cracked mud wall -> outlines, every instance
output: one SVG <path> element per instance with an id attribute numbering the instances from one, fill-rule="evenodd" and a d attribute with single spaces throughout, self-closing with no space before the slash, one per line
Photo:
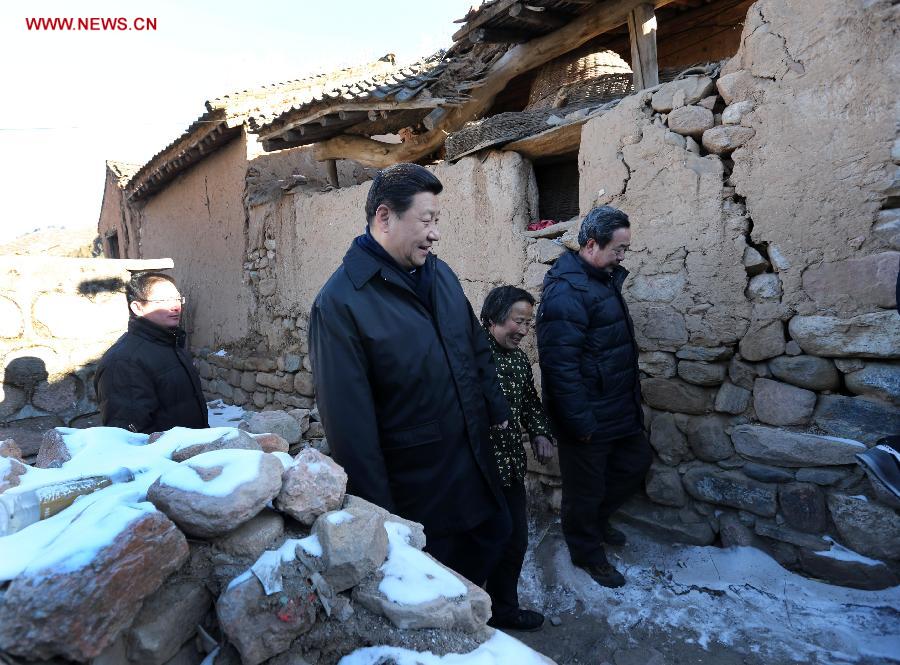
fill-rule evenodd
<path id="1" fill-rule="evenodd" d="M 752 239 L 773 249 L 783 258 L 779 273 L 784 293 L 783 304 L 801 314 L 824 313 L 847 315 L 890 306 L 889 271 L 875 266 L 880 253 L 899 248 L 872 231 L 891 188 L 896 189 L 896 166 L 890 156 L 897 134 L 898 110 L 896 101 L 900 64 L 897 5 L 886 0 L 874 1 L 793 3 L 782 0 L 764 0 L 752 6 L 745 24 L 740 52 L 724 68 L 737 101 L 750 100 L 755 109 L 746 119 L 756 136 L 734 153 L 734 172 L 731 179 L 754 221 Z M 820 288 L 825 274 L 841 269 L 847 277 Z M 879 261 L 897 264 L 897 255 L 890 260 L 883 256 Z M 855 265 L 846 262 L 869 257 Z"/>
<path id="2" fill-rule="evenodd" d="M 192 346 L 214 346 L 240 339 L 249 332 L 250 293 L 240 268 L 245 256 L 245 212 L 242 200 L 247 166 L 245 140 L 233 141 L 178 177 L 175 181 L 147 200 L 137 211 L 141 221 L 140 258 L 173 258 L 174 275 L 188 301 L 185 307 L 187 324 Z"/>

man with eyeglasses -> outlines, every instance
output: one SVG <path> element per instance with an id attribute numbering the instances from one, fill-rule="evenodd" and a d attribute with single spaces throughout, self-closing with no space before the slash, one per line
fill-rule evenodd
<path id="1" fill-rule="evenodd" d="M 173 427 L 208 428 L 207 410 L 198 375 L 185 348 L 186 333 L 180 326 L 182 310 L 185 301 L 171 276 L 158 272 L 134 273 L 125 289 L 129 313 L 128 329 L 103 356 L 98 365 L 94 378 L 102 425 L 123 428 L 135 432 L 150 433 L 167 430 Z"/>
<path id="2" fill-rule="evenodd" d="M 578 238 L 580 250 L 562 255 L 546 275 L 536 328 L 545 406 L 557 437 L 562 484 L 562 528 L 574 564 L 584 569 L 597 583 L 609 587 L 621 587 L 626 579 L 607 560 L 605 545 L 624 545 L 626 535 L 610 526 L 607 519 L 641 486 L 653 456 L 644 432 L 636 344 L 633 325 L 620 289 L 628 273 L 620 264 L 631 242 L 630 222 L 625 212 L 606 206 L 591 209 L 582 222 Z"/>

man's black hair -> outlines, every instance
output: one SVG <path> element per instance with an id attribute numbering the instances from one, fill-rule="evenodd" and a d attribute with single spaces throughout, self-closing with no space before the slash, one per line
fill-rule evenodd
<path id="1" fill-rule="evenodd" d="M 491 290 L 485 299 L 480 314 L 481 321 L 486 326 L 505 323 L 512 307 L 517 302 L 524 301 L 533 306 L 536 299 L 528 292 L 518 287 L 508 285 L 504 285 Z"/>
<path id="2" fill-rule="evenodd" d="M 411 207 L 413 198 L 417 193 L 428 192 L 437 195 L 443 190 L 443 185 L 436 176 L 427 169 L 419 165 L 410 163 L 399 163 L 379 171 L 376 175 L 369 190 L 365 208 L 367 224 L 371 223 L 379 206 L 383 204 L 400 216 Z"/>
<path id="3" fill-rule="evenodd" d="M 620 228 L 630 228 L 630 222 L 628 216 L 621 210 L 608 206 L 594 207 L 585 217 L 581 224 L 578 239 L 579 246 L 584 247 L 589 239 L 593 239 L 602 248 L 606 247 L 612 240 L 614 232 Z"/>
<path id="4" fill-rule="evenodd" d="M 146 302 L 153 285 L 161 281 L 166 281 L 171 283 L 177 287 L 175 280 L 169 275 L 160 272 L 150 271 L 132 273 L 126 288 L 126 294 L 127 304 L 131 313 L 130 303 L 137 301 L 140 302 Z"/>

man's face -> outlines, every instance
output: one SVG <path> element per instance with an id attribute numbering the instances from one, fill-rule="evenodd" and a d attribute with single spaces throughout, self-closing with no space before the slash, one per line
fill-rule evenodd
<path id="1" fill-rule="evenodd" d="M 411 207 L 400 216 L 384 204 L 378 207 L 373 222 L 373 234 L 381 245 L 402 268 L 409 270 L 420 267 L 424 264 L 433 244 L 439 240 L 438 221 L 439 208 L 438 197 L 430 192 L 420 192 L 413 197 Z"/>
<path id="2" fill-rule="evenodd" d="M 631 239 L 631 233 L 629 228 L 619 228 L 614 231 L 611 241 L 605 247 L 600 247 L 594 239 L 589 239 L 586 245 L 578 252 L 589 264 L 595 268 L 609 272 L 622 261 L 629 248 Z"/>
<path id="3" fill-rule="evenodd" d="M 152 283 L 146 301 L 135 301 L 131 303 L 131 308 L 135 315 L 144 318 L 153 323 L 162 327 L 170 329 L 176 328 L 179 324 L 182 311 L 182 297 L 175 285 L 165 280 L 160 280 Z"/>
<path id="4" fill-rule="evenodd" d="M 530 328 L 533 315 L 533 306 L 526 301 L 518 301 L 512 305 L 506 320 L 501 324 L 490 324 L 490 330 L 491 334 L 500 346 L 508 350 L 512 350 L 518 347 Z"/>

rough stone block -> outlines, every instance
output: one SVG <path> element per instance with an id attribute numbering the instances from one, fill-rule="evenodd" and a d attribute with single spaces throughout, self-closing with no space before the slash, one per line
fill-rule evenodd
<path id="1" fill-rule="evenodd" d="M 655 464 L 650 468 L 645 481 L 645 488 L 647 495 L 653 502 L 663 505 L 677 507 L 683 507 L 687 501 L 680 475 L 674 468 Z"/>
<path id="2" fill-rule="evenodd" d="M 798 469 L 796 473 L 796 480 L 803 482 L 808 482 L 823 486 L 828 486 L 833 485 L 846 478 L 850 475 L 850 470 L 846 468 L 809 467 Z"/>
<path id="3" fill-rule="evenodd" d="M 719 534 L 724 548 L 739 547 L 758 546 L 758 540 L 754 532 L 749 528 L 743 524 L 738 516 L 730 512 L 726 512 L 721 515 L 719 519 Z"/>
<path id="4" fill-rule="evenodd" d="M 869 444 L 874 443 L 878 438 L 900 432 L 900 411 L 894 406 L 860 397 L 850 397 L 838 395 L 821 395 L 813 415 L 813 423 L 835 436 L 854 439 Z"/>
<path id="5" fill-rule="evenodd" d="M 667 113 L 675 108 L 675 101 L 676 93 L 682 101 L 681 105 L 695 104 L 712 92 L 714 88 L 713 81 L 707 76 L 688 76 L 682 79 L 663 84 L 651 97 L 651 105 L 654 111 L 661 113 Z"/>
<path id="6" fill-rule="evenodd" d="M 292 445 L 300 441 L 302 434 L 298 422 L 285 411 L 272 410 L 253 414 L 247 421 L 247 430 L 252 433 L 276 433 Z"/>
<path id="7" fill-rule="evenodd" d="M 754 383 L 753 398 L 754 409 L 759 420 L 765 423 L 779 426 L 800 425 L 807 423 L 812 415 L 816 402 L 816 393 L 784 383 L 758 377 Z"/>
<path id="8" fill-rule="evenodd" d="M 781 281 L 778 275 L 774 273 L 764 273 L 751 278 L 746 292 L 748 297 L 755 302 L 776 301 L 781 297 L 782 293 Z"/>
<path id="9" fill-rule="evenodd" d="M 527 255 L 529 260 L 545 264 L 551 264 L 560 256 L 566 252 L 566 247 L 560 243 L 555 242 L 552 240 L 543 238 L 528 246 Z"/>
<path id="10" fill-rule="evenodd" d="M 756 533 L 761 536 L 799 547 L 804 547 L 811 550 L 828 550 L 829 544 L 822 536 L 818 536 L 807 533 L 801 532 L 769 520 L 765 520 L 757 519 L 754 528 Z"/>
<path id="11" fill-rule="evenodd" d="M 684 136 L 700 137 L 704 131 L 714 126 L 714 117 L 712 111 L 701 106 L 689 105 L 674 109 L 668 114 L 667 123 L 671 131 Z"/>
<path id="12" fill-rule="evenodd" d="M 856 394 L 868 396 L 888 401 L 895 405 L 900 405 L 900 364 L 884 363 L 867 363 L 862 369 L 845 375 L 845 384 L 848 390 Z"/>
<path id="13" fill-rule="evenodd" d="M 900 328 L 897 311 L 881 311 L 857 316 L 846 319 L 827 316 L 794 316 L 789 323 L 789 329 L 791 336 L 807 354 L 832 357 L 897 358 L 900 347 Z"/>
<path id="14" fill-rule="evenodd" d="M 786 342 L 784 335 L 784 328 L 780 319 L 762 322 L 754 322 L 739 343 L 740 354 L 744 359 L 755 362 L 778 356 L 783 354 Z"/>
<path id="15" fill-rule="evenodd" d="M 756 86 L 753 75 L 748 71 L 743 69 L 731 73 L 725 74 L 719 77 L 716 82 L 716 87 L 720 95 L 728 105 L 748 99 Z"/>
<path id="16" fill-rule="evenodd" d="M 284 519 L 280 514 L 271 510 L 266 509 L 234 530 L 214 540 L 213 543 L 216 549 L 237 557 L 254 560 L 258 558 L 263 552 L 276 544 L 284 534 Z"/>
<path id="17" fill-rule="evenodd" d="M 322 546 L 326 568 L 324 576 L 335 591 L 339 593 L 357 585 L 367 576 L 381 566 L 387 556 L 388 546 L 387 533 L 384 527 L 384 519 L 377 511 L 359 510 L 347 510 L 325 513 L 316 520 L 312 531 L 318 538 Z"/>
<path id="18" fill-rule="evenodd" d="M 789 483 L 779 486 L 778 494 L 781 511 L 786 523 L 793 528 L 810 533 L 820 533 L 826 531 L 828 520 L 828 512 L 822 490 L 816 484 L 802 483 Z"/>
<path id="19" fill-rule="evenodd" d="M 145 601 L 128 634 L 127 643 L 128 658 L 133 662 L 151 665 L 162 665 L 177 654 L 183 644 L 196 632 L 196 628 L 212 604 L 212 597 L 201 581 L 181 579 L 166 584 Z"/>
<path id="20" fill-rule="evenodd" d="M 715 539 L 715 533 L 704 516 L 696 515 L 692 521 L 684 521 L 685 511 L 690 512 L 689 508 L 676 508 L 657 505 L 636 495 L 623 505 L 612 518 L 614 522 L 621 521 L 637 526 L 652 533 L 656 536 L 667 541 L 699 545 L 711 545 Z"/>
<path id="21" fill-rule="evenodd" d="M 715 397 L 715 391 L 686 383 L 676 379 L 651 378 L 641 381 L 642 394 L 647 404 L 653 408 L 661 410 L 693 414 L 701 414 L 712 411 Z"/>
<path id="22" fill-rule="evenodd" d="M 550 268 L 549 265 L 541 263 L 530 263 L 526 269 L 523 281 L 525 289 L 539 290 L 542 289 L 544 277 Z"/>
<path id="23" fill-rule="evenodd" d="M 676 376 L 676 364 L 675 357 L 672 353 L 654 351 L 648 352 L 640 352 L 638 360 L 639 369 L 652 377 L 669 378 Z"/>
<path id="24" fill-rule="evenodd" d="M 24 329 L 22 316 L 18 306 L 14 301 L 4 297 L 0 297 L 0 337 L 5 338 L 16 338 L 20 336 Z"/>
<path id="25" fill-rule="evenodd" d="M 876 218 L 876 222 L 872 229 L 872 234 L 890 248 L 896 250 L 900 250 L 900 209 L 880 210 Z"/>
<path id="26" fill-rule="evenodd" d="M 321 514 L 338 509 L 343 501 L 347 483 L 347 475 L 342 468 L 330 458 L 311 448 L 305 448 L 294 459 L 294 465 L 284 473 L 281 491 L 276 499 L 277 508 L 307 526 L 311 526 Z"/>
<path id="27" fill-rule="evenodd" d="M 709 415 L 710 416 L 676 417 L 677 423 L 682 417 L 684 423 L 682 428 L 686 435 L 690 447 L 697 458 L 706 461 L 715 461 L 724 460 L 734 455 L 734 448 L 726 430 L 729 421 L 721 416 Z"/>
<path id="28" fill-rule="evenodd" d="M 726 125 L 739 125 L 747 114 L 753 110 L 753 104 L 750 100 L 745 100 L 728 106 L 722 111 L 722 123 Z"/>
<path id="29" fill-rule="evenodd" d="M 725 379 L 727 372 L 727 366 L 723 364 L 715 364 L 704 362 L 683 360 L 678 363 L 677 372 L 678 376 L 689 383 L 702 386 L 715 386 L 721 384 Z"/>
<path id="30" fill-rule="evenodd" d="M 870 500 L 863 496 L 851 496 L 835 492 L 827 497 L 828 508 L 842 541 L 860 553 L 883 560 L 900 560 L 900 515 L 892 509 Z"/>
<path id="31" fill-rule="evenodd" d="M 723 346 L 713 347 L 689 346 L 682 346 L 676 353 L 676 357 L 680 360 L 712 362 L 727 360 L 733 356 L 733 352 L 731 348 Z"/>
<path id="32" fill-rule="evenodd" d="M 794 479 L 794 473 L 788 470 L 782 468 L 765 465 L 752 462 L 749 462 L 741 467 L 743 473 L 752 479 L 767 483 L 778 483 L 790 481 Z"/>
<path id="33" fill-rule="evenodd" d="M 865 445 L 852 440 L 794 432 L 758 425 L 740 425 L 733 428 L 732 440 L 738 453 L 749 459 L 778 466 L 796 467 L 856 464 L 856 454 L 866 451 Z"/>
<path id="34" fill-rule="evenodd" d="M 730 382 L 726 381 L 722 385 L 717 392 L 714 407 L 717 412 L 727 413 L 736 415 L 744 412 L 750 404 L 751 392 Z"/>
<path id="35" fill-rule="evenodd" d="M 773 376 L 787 383 L 809 390 L 818 391 L 835 390 L 840 384 L 840 376 L 833 362 L 829 359 L 806 355 L 791 356 L 780 356 L 769 361 L 769 369 Z"/>
<path id="36" fill-rule="evenodd" d="M 683 477 L 684 484 L 689 494 L 696 499 L 712 503 L 725 505 L 744 510 L 763 516 L 774 516 L 777 508 L 776 490 L 777 486 L 752 480 L 737 471 L 724 471 L 715 466 L 703 465 L 688 470 Z"/>
<path id="37" fill-rule="evenodd" d="M 900 584 L 900 579 L 887 565 L 873 560 L 861 561 L 843 556 L 828 556 L 828 552 L 818 552 L 801 548 L 798 553 L 800 565 L 803 571 L 812 576 L 836 585 L 869 590 L 877 590 L 889 588 Z"/>
<path id="38" fill-rule="evenodd" d="M 283 382 L 281 377 L 274 373 L 262 372 L 257 372 L 255 378 L 256 385 L 257 384 L 264 387 L 280 390 Z"/>
<path id="39" fill-rule="evenodd" d="M 729 154 L 749 141 L 756 134 L 754 129 L 736 125 L 721 125 L 710 128 L 703 132 L 701 143 L 709 152 L 716 154 Z"/>
<path id="40" fill-rule="evenodd" d="M 312 397 L 315 395 L 315 387 L 313 375 L 310 372 L 300 371 L 293 378 L 293 391 L 303 396 Z"/>
<path id="41" fill-rule="evenodd" d="M 663 412 L 654 417 L 651 424 L 650 442 L 662 461 L 670 465 L 676 465 L 692 458 L 692 454 L 687 444 L 686 438 L 676 425 L 674 417 L 671 413 Z"/>

